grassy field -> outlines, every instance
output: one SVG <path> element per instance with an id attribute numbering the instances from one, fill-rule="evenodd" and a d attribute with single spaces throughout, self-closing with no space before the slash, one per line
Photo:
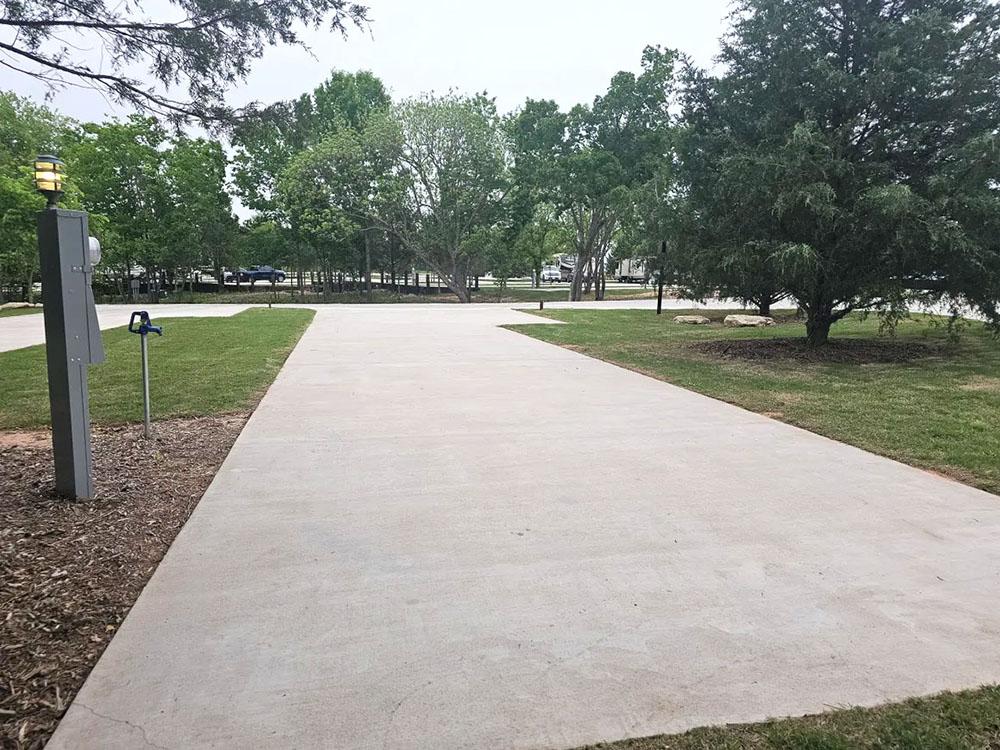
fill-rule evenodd
<path id="1" fill-rule="evenodd" d="M 163 320 L 164 336 L 149 336 L 152 411 L 155 419 L 171 416 L 198 416 L 238 411 L 252 406 L 271 382 L 314 315 L 313 311 L 294 309 L 255 309 L 227 318 L 183 318 Z M 94 422 L 115 423 L 142 421 L 142 401 L 139 338 L 121 327 L 102 332 L 108 361 L 89 370 L 91 416 Z M 0 429 L 33 428 L 50 423 L 44 346 L 36 346 L 0 354 Z"/>
<path id="2" fill-rule="evenodd" d="M 726 329 L 721 326 L 722 313 L 708 313 L 714 320 L 710 326 L 688 326 L 672 322 L 674 311 L 659 317 L 646 310 L 553 310 L 538 314 L 570 324 L 562 326 L 512 326 L 523 333 L 597 357 L 897 460 L 945 474 L 1000 495 L 1000 343 L 978 324 L 971 324 L 957 343 L 950 343 L 943 328 L 923 317 L 901 323 L 893 340 L 882 339 L 882 346 L 916 350 L 916 356 L 908 361 L 803 361 L 794 358 L 752 359 L 696 348 L 700 342 L 746 339 L 774 339 L 804 336 L 804 325 L 789 319 L 776 327 L 757 329 Z M 834 326 L 834 342 L 878 338 L 878 321 L 853 317 Z"/>
<path id="3" fill-rule="evenodd" d="M 681 735 L 669 735 L 598 745 L 591 749 L 614 750 L 852 750 L 859 748 L 886 750 L 992 750 L 1000 746 L 1000 687 L 988 687 L 977 690 L 944 694 L 873 708 L 855 708 L 806 717 L 752 724 L 697 729 Z"/>
<path id="4" fill-rule="evenodd" d="M 0 310 L 0 318 L 31 314 L 39 314 L 43 311 L 41 307 L 34 307 L 32 308 L 11 308 L 3 310 Z"/>

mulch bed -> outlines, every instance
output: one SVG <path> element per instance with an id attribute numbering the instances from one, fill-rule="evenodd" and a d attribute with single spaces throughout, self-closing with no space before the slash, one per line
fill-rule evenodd
<path id="1" fill-rule="evenodd" d="M 247 419 L 243 416 L 165 420 L 155 425 L 155 439 L 146 442 L 139 426 L 95 428 L 94 437 L 96 499 L 72 502 L 54 495 L 49 432 L 0 432 L 0 747 L 22 750 L 42 747 L 219 468 Z"/>
<path id="2" fill-rule="evenodd" d="M 943 354 L 943 345 L 920 342 L 885 339 L 832 339 L 824 346 L 810 347 L 804 338 L 768 338 L 702 341 L 688 344 L 688 348 L 703 354 L 737 360 L 761 361 L 774 360 L 790 360 L 813 363 L 877 364 L 882 363 L 903 363 Z"/>

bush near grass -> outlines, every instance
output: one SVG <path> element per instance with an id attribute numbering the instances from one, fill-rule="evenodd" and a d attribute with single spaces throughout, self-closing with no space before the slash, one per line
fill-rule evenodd
<path id="1" fill-rule="evenodd" d="M 313 311 L 301 309 L 252 309 L 227 318 L 167 318 L 162 320 L 164 336 L 149 335 L 151 403 L 154 418 L 215 415 L 250 409 L 266 390 L 314 315 Z M 142 398 L 139 338 L 122 327 L 101 332 L 108 360 L 89 369 L 90 408 L 93 422 L 109 424 L 142 421 Z M 50 423 L 44 345 L 0 353 L 0 429 L 38 428 Z"/>
<path id="2" fill-rule="evenodd" d="M 553 310 L 537 314 L 569 324 L 561 326 L 512 326 L 513 330 L 605 360 L 879 454 L 946 475 L 1000 495 L 1000 369 L 1000 342 L 980 323 L 969 323 L 957 342 L 952 341 L 944 327 L 926 315 L 902 321 L 892 338 L 880 336 L 878 319 L 853 316 L 834 326 L 830 360 L 808 358 L 812 355 L 775 356 L 774 340 L 804 337 L 805 325 L 790 315 L 778 315 L 778 326 L 755 329 L 726 329 L 721 322 L 727 311 L 687 311 L 708 316 L 714 321 L 705 327 L 673 323 L 677 310 L 661 316 L 645 310 Z M 907 352 L 901 361 L 878 361 L 886 349 Z M 741 356 L 755 340 L 769 357 Z M 705 346 L 710 341 L 734 342 L 731 352 L 717 345 Z M 846 361 L 838 361 L 837 341 L 845 343 Z M 857 346 L 864 339 L 885 344 Z"/>

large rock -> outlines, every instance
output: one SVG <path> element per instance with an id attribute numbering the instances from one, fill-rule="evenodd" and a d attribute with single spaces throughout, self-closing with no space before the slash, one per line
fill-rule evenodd
<path id="1" fill-rule="evenodd" d="M 704 316 L 696 315 L 679 315 L 672 318 L 675 323 L 694 325 L 705 325 L 711 323 L 710 319 Z"/>
<path id="2" fill-rule="evenodd" d="M 724 319 L 724 325 L 728 327 L 762 327 L 775 325 L 774 319 L 770 317 L 753 315 L 737 314 L 729 315 Z"/>
<path id="3" fill-rule="evenodd" d="M 27 302 L 7 302 L 9 303 L 0 304 L 0 310 L 31 308 L 37 306 Z"/>

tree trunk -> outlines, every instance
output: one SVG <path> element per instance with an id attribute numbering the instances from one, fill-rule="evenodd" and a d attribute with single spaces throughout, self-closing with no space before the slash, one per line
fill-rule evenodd
<path id="1" fill-rule="evenodd" d="M 471 294 L 469 289 L 467 267 L 460 259 L 453 262 L 450 277 L 446 277 L 444 280 L 447 286 L 458 298 L 461 303 L 471 303 Z M 439 271 L 437 274 L 439 289 L 440 292 L 441 275 Z"/>
<path id="2" fill-rule="evenodd" d="M 578 255 L 571 282 L 570 295 L 570 301 L 580 301 L 582 298 L 582 292 L 584 276 L 584 270 L 586 262 Z"/>
<path id="3" fill-rule="evenodd" d="M 366 230 L 364 234 L 365 266 L 365 287 L 366 301 L 370 303 L 373 301 L 372 294 L 371 269 L 371 230 Z"/>
<path id="4" fill-rule="evenodd" d="M 759 302 L 758 307 L 758 314 L 765 317 L 770 316 L 771 312 L 771 303 L 770 299 L 766 299 Z"/>
<path id="5" fill-rule="evenodd" d="M 825 309 L 818 311 L 811 309 L 808 312 L 808 317 L 806 322 L 807 340 L 809 346 L 814 347 L 822 346 L 828 343 L 829 335 L 831 327 L 834 321 L 832 316 L 829 311 Z"/>

